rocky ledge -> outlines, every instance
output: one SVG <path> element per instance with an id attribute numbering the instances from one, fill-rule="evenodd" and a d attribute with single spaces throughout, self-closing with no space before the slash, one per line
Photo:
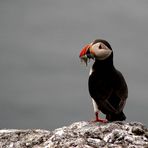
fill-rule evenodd
<path id="1" fill-rule="evenodd" d="M 93 123 L 82 121 L 80 122 L 76 122 L 72 124 L 69 126 L 65 126 L 61 128 L 55 129 L 54 131 L 50 131 L 38 129 L 21 130 L 9 129 L 4 129 L 0 130 L 0 147 L 5 148 L 103 148 L 101 147 L 108 148 L 148 148 L 148 128 L 141 123 L 137 122 L 129 122 L 131 123 L 120 122 L 104 123 L 106 124 L 100 123 Z"/>

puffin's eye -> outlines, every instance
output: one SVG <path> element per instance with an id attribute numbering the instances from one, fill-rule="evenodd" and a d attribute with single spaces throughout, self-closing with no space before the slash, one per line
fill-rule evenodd
<path id="1" fill-rule="evenodd" d="M 100 49 L 102 49 L 101 43 L 98 47 Z"/>

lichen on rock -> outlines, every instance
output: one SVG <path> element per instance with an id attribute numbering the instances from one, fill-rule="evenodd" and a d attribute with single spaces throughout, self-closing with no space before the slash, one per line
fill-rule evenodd
<path id="1" fill-rule="evenodd" d="M 54 131 L 50 131 L 38 129 L 20 130 L 0 130 L 0 147 L 7 148 L 7 147 L 14 148 L 12 147 L 23 148 L 103 148 L 101 147 L 108 148 L 140 148 L 144 148 L 148 147 L 148 128 L 141 123 L 137 122 L 132 122 L 128 123 L 122 122 L 100 123 L 94 123 L 82 121 L 80 122 L 76 122 L 68 126 L 65 126 L 61 128 L 55 129 Z"/>

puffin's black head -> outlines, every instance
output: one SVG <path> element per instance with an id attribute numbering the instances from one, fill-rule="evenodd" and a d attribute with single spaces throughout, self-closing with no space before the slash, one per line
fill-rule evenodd
<path id="1" fill-rule="evenodd" d="M 96 40 L 89 44 L 84 47 L 80 53 L 80 56 L 79 56 L 83 62 L 84 61 L 87 65 L 87 61 L 88 59 L 92 59 L 101 60 L 99 61 L 108 60 L 106 59 L 110 58 L 112 59 L 113 55 L 113 53 L 112 49 L 110 45 L 106 40 L 100 39 L 96 39 Z"/>
<path id="2" fill-rule="evenodd" d="M 110 43 L 105 40 L 101 39 L 97 39 L 92 43 L 94 44 L 98 43 L 102 43 L 108 47 L 108 48 L 112 50 L 111 45 L 109 44 Z"/>

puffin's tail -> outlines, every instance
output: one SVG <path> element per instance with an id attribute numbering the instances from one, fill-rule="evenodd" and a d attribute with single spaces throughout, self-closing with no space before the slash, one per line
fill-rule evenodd
<path id="1" fill-rule="evenodd" d="M 124 113 L 122 112 L 124 111 L 120 112 L 119 114 L 112 114 L 106 115 L 106 119 L 109 121 L 122 121 L 126 120 L 126 117 Z"/>

